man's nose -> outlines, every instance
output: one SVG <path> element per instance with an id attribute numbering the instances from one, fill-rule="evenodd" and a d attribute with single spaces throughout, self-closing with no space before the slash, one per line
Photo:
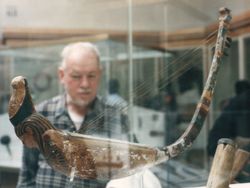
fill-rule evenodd
<path id="1" fill-rule="evenodd" d="M 80 83 L 80 87 L 85 87 L 83 88 L 88 87 L 89 87 L 89 81 L 87 77 L 85 76 L 83 76 Z"/>

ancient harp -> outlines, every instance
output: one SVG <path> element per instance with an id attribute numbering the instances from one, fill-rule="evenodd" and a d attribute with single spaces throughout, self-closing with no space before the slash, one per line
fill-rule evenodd
<path id="1" fill-rule="evenodd" d="M 229 23 L 231 19 L 230 11 L 226 8 L 220 8 L 219 26 L 215 50 L 209 74 L 201 97 L 189 126 L 180 138 L 171 145 L 160 148 L 149 147 L 144 145 L 121 141 L 110 139 L 105 139 L 84 135 L 65 132 L 58 130 L 44 117 L 35 111 L 29 91 L 27 81 L 24 77 L 20 76 L 13 79 L 11 85 L 13 89 L 11 98 L 9 102 L 9 117 L 11 122 L 15 128 L 16 135 L 23 141 L 24 145 L 31 147 L 37 147 L 45 157 L 49 165 L 56 170 L 68 176 L 73 175 L 85 179 L 112 179 L 125 177 L 136 173 L 146 168 L 148 168 L 165 161 L 178 155 L 186 149 L 190 147 L 195 139 L 198 135 L 203 125 L 208 112 L 216 83 L 216 77 L 220 66 L 224 48 L 227 42 L 227 34 Z M 30 138 L 31 142 L 25 142 L 24 137 Z"/>

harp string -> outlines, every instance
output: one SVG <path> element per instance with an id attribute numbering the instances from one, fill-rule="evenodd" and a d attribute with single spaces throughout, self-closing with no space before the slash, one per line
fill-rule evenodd
<path id="1" fill-rule="evenodd" d="M 216 31 L 211 32 L 206 38 L 202 40 L 201 45 L 193 49 L 187 51 L 182 55 L 170 62 L 165 64 L 165 65 L 159 72 L 160 76 L 161 75 L 167 70 L 173 70 L 174 67 L 178 67 L 178 69 L 162 79 L 163 83 L 158 87 L 160 88 L 164 88 L 164 87 L 178 78 L 193 67 L 199 63 L 199 61 L 195 61 L 198 59 L 202 57 L 200 52 L 199 50 L 205 45 L 210 44 L 216 37 L 215 33 L 216 34 L 218 30 L 214 30 Z M 133 93 L 129 93 L 128 96 L 133 96 L 134 93 L 142 93 L 134 97 L 134 99 L 137 99 L 146 95 L 151 92 L 151 83 L 147 83 L 146 80 L 135 87 Z M 87 125 L 84 125 L 84 129 L 88 129 L 94 132 L 98 129 L 98 127 L 92 125 L 95 125 L 98 120 L 104 116 L 105 112 L 105 111 L 97 115 L 93 120 L 89 121 Z M 119 110 L 122 113 L 126 113 L 127 111 L 130 107 L 130 105 L 129 104 Z M 186 62 L 182 60 L 190 56 L 194 58 Z M 113 104 L 116 105 L 121 105 L 121 103 L 117 102 Z M 104 131 L 111 131 L 112 133 L 112 130 L 105 130 L 105 128 L 104 127 Z M 150 76 L 151 79 L 154 79 L 154 76 Z"/>

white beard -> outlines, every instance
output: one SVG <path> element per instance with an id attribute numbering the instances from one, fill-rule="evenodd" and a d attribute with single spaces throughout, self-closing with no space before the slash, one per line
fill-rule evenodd
<path id="1" fill-rule="evenodd" d="M 80 99 L 72 99 L 71 96 L 67 95 L 67 103 L 70 104 L 77 105 L 75 106 L 81 107 L 85 107 L 89 105 L 90 103 L 90 101 L 88 101 Z"/>

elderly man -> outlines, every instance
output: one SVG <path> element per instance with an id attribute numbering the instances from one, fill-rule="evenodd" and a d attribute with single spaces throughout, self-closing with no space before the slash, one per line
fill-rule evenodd
<path id="1" fill-rule="evenodd" d="M 43 102 L 37 106 L 37 111 L 47 118 L 54 126 L 60 129 L 83 134 L 95 135 L 103 137 L 113 138 L 127 140 L 128 127 L 126 115 L 121 112 L 118 113 L 115 107 L 106 105 L 102 98 L 98 97 L 97 94 L 102 72 L 98 50 L 93 44 L 80 42 L 76 43 L 70 44 L 63 49 L 62 54 L 62 61 L 58 69 L 58 73 L 59 79 L 64 88 L 65 92 L 64 93 Z M 63 175 L 53 170 L 46 162 L 44 158 L 38 150 L 24 147 L 22 166 L 20 173 L 17 187 L 39 187 L 44 188 L 48 187 L 52 188 L 75 187 L 105 187 L 108 182 L 95 180 L 86 180 L 74 178 L 74 181 L 70 181 L 70 178 Z M 119 119 L 115 117 L 119 115 Z M 120 120 L 124 120 L 121 122 L 117 122 Z"/>

